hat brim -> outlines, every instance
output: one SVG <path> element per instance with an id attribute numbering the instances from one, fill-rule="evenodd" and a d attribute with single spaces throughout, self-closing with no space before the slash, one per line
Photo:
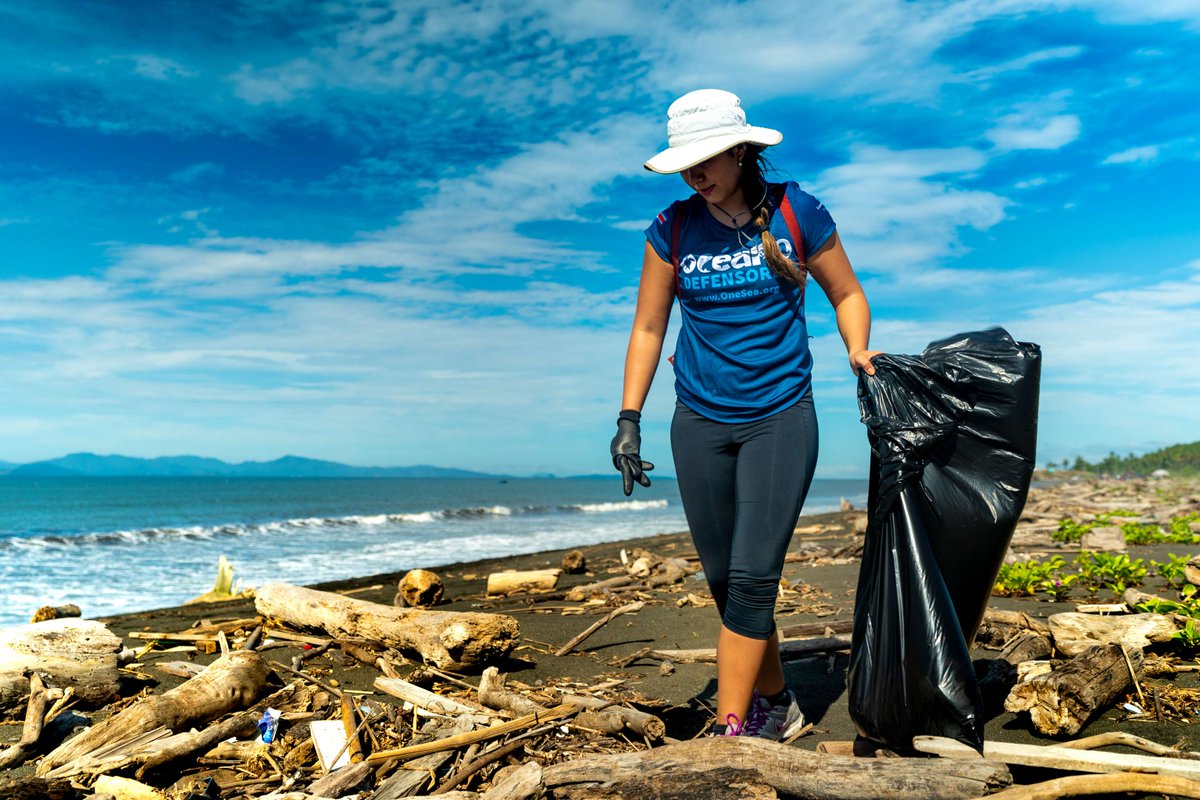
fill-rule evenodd
<path id="1" fill-rule="evenodd" d="M 747 131 L 711 137 L 677 147 L 671 147 L 659 153 L 644 163 L 645 169 L 662 174 L 675 174 L 696 165 L 738 144 L 751 143 L 763 146 L 774 146 L 782 141 L 782 133 L 773 129 L 750 126 Z"/>

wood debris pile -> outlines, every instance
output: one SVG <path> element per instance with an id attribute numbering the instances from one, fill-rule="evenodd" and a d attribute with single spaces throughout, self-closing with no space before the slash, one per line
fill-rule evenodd
<path id="1" fill-rule="evenodd" d="M 1032 798 L 1091 792 L 1153 792 L 1200 798 L 1200 763 L 1194 754 L 1126 734 L 1070 740 L 1100 713 L 1123 708 L 1122 721 L 1190 722 L 1200 718 L 1200 692 L 1158 680 L 1193 668 L 1170 655 L 1169 641 L 1179 620 L 1106 606 L 1102 613 L 1034 614 L 990 609 L 976 643 L 1000 651 L 984 684 L 999 687 L 1003 704 L 1041 734 L 1068 739 L 1052 746 L 987 743 L 983 754 L 928 736 L 913 746 L 938 758 L 867 757 L 850 742 L 822 742 L 815 752 L 802 746 L 739 737 L 676 739 L 664 703 L 642 695 L 616 670 L 586 679 L 559 675 L 529 686 L 501 673 L 514 659 L 599 658 L 588 641 L 615 621 L 635 628 L 646 609 L 712 605 L 695 556 L 666 547 L 657 552 L 635 547 L 589 565 L 581 551 L 568 552 L 560 567 L 489 574 L 473 611 L 440 611 L 445 591 L 437 574 L 421 569 L 399 583 L 395 605 L 371 603 L 346 595 L 272 583 L 256 590 L 254 615 L 181 630 L 135 632 L 125 643 L 97 622 L 68 617 L 0 631 L 0 712 L 24 718 L 20 739 L 0 752 L 0 799 L 182 800 L 441 797 L 455 800 L 627 798 Z M 785 659 L 824 657 L 850 649 L 851 620 L 835 618 L 830 596 L 802 580 L 779 585 L 781 650 Z M 843 525 L 802 527 L 790 564 L 845 563 L 861 554 L 864 514 Z M 606 671 L 648 663 L 665 676 L 684 663 L 715 661 L 715 650 L 649 647 L 636 635 L 631 644 L 603 656 Z M 579 619 L 575 635 L 556 642 L 521 640 L 521 614 L 554 614 Z M 1009 764 L 1085 773 L 1034 787 L 1014 786 Z M 1034 492 L 1026 528 L 1063 503 Z M 1093 503 L 1130 503 L 1094 488 L 1068 491 Z M 1114 744 L 1143 751 L 1137 755 L 1085 751 Z M 788 614 L 803 612 L 818 620 L 787 625 Z M 560 589 L 561 577 L 586 573 L 587 577 Z M 351 686 L 343 681 L 349 669 L 359 676 Z"/>

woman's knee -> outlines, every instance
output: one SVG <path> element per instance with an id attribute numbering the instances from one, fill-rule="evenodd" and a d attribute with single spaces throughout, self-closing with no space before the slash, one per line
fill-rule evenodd
<path id="1" fill-rule="evenodd" d="M 778 593 L 778 577 L 763 576 L 757 577 L 739 576 L 731 577 L 727 588 L 725 606 L 722 617 L 725 626 L 736 633 L 752 638 L 767 639 L 774 630 L 774 616 L 775 604 Z"/>

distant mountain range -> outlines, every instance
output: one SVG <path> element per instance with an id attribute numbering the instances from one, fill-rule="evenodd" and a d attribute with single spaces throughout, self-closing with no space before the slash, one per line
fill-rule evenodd
<path id="1" fill-rule="evenodd" d="M 249 461 L 233 464 L 216 459 L 193 456 L 177 456 L 146 459 L 116 455 L 103 456 L 90 453 L 76 453 L 59 458 L 20 465 L 0 461 L 0 472 L 15 476 L 150 477 L 263 477 L 295 478 L 304 477 L 337 478 L 383 477 L 390 478 L 504 478 L 508 476 L 458 469 L 422 465 L 399 467 L 356 467 L 329 461 L 289 456 L 266 462 Z"/>

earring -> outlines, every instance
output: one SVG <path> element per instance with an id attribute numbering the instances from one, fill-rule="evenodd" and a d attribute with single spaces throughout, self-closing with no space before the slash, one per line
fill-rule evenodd
<path id="1" fill-rule="evenodd" d="M 738 160 L 737 165 L 739 168 L 742 167 L 742 161 Z"/>

